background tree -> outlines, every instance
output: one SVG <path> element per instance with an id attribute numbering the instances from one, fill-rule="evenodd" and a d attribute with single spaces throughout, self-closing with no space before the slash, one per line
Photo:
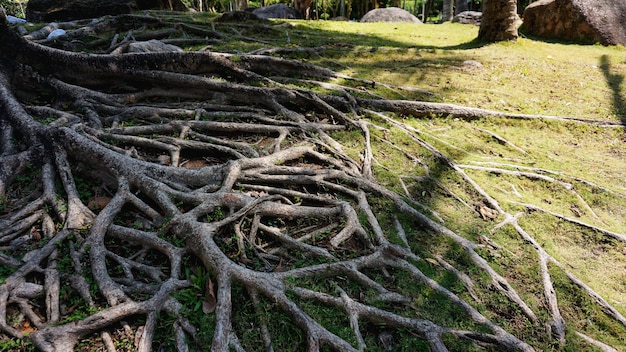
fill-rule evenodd
<path id="1" fill-rule="evenodd" d="M 517 14 L 517 0 L 484 0 L 482 6 L 482 16 L 478 39 L 491 42 L 509 40 L 516 40 L 518 37 L 519 18 Z"/>
<path id="2" fill-rule="evenodd" d="M 454 0 L 444 0 L 443 2 L 441 23 L 442 22 L 447 22 L 452 20 L 454 16 Z"/>
<path id="3" fill-rule="evenodd" d="M 27 2 L 26 1 L 4 0 L 0 0 L 0 6 L 2 6 L 8 14 L 22 18 L 26 17 L 25 16 L 25 10 Z"/>
<path id="4" fill-rule="evenodd" d="M 456 14 L 463 12 L 468 10 L 468 1 L 466 0 L 456 0 L 455 13 Z"/>
<path id="5" fill-rule="evenodd" d="M 428 20 L 428 18 L 433 8 L 433 1 L 435 0 L 423 0 L 425 1 L 423 17 L 423 21 L 425 24 Z"/>

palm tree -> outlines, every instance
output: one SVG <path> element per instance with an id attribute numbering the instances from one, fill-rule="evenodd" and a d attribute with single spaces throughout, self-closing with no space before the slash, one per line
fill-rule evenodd
<path id="1" fill-rule="evenodd" d="M 456 3 L 455 14 L 457 14 L 468 10 L 468 4 L 467 0 L 456 0 Z"/>
<path id="2" fill-rule="evenodd" d="M 454 13 L 453 9 L 454 1 L 455 0 L 444 0 L 443 3 L 442 17 L 441 22 L 445 22 L 450 21 L 453 19 Z"/>
<path id="3" fill-rule="evenodd" d="M 519 37 L 517 29 L 519 24 L 519 18 L 517 15 L 517 0 L 483 0 L 483 11 L 480 29 L 479 30 L 478 39 L 491 42 L 509 40 L 515 40 Z"/>

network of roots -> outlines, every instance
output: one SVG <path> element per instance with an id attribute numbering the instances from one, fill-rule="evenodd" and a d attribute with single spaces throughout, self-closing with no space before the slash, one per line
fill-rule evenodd
<path id="1" fill-rule="evenodd" d="M 38 31 L 1 25 L 0 84 L 0 338 L 20 350 L 31 344 L 43 351 L 96 350 L 182 351 L 383 350 L 531 350 L 567 344 L 570 339 L 584 339 L 589 346 L 608 348 L 594 333 L 567 328 L 573 302 L 561 304 L 559 290 L 597 307 L 613 337 L 624 331 L 626 320 L 621 313 L 541 246 L 522 222 L 532 216 L 548 217 L 613 244 L 625 242 L 624 236 L 606 229 L 526 203 L 506 208 L 477 182 L 469 171 L 556 187 L 578 199 L 578 209 L 589 215 L 595 211 L 577 191 L 582 188 L 611 195 L 625 207 L 625 197 L 604 187 L 543 170 L 505 165 L 460 165 L 411 120 L 426 116 L 451 113 L 460 118 L 538 119 L 433 103 L 389 100 L 367 91 L 374 83 L 351 78 L 305 62 L 278 57 L 292 53 L 324 54 L 320 48 L 265 49 L 250 53 L 213 53 L 208 45 L 233 37 L 254 42 L 251 32 L 274 31 L 273 23 L 191 23 L 158 14 L 111 17 L 50 25 Z M 131 48 L 153 39 L 194 50 L 135 53 Z M 523 159 L 526 152 L 495 133 L 474 130 L 483 137 L 497 139 L 500 152 Z M 517 254 L 490 238 L 502 233 L 523 245 Z M 515 260 L 521 255 L 531 258 L 533 274 L 515 274 Z M 56 27 L 67 32 L 57 39 L 44 39 Z M 400 160 L 401 176 L 388 161 Z M 494 264 L 504 256 L 511 267 Z M 388 87 L 400 92 L 409 88 Z"/>

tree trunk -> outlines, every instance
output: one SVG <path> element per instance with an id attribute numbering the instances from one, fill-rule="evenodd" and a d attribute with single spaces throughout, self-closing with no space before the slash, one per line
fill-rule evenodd
<path id="1" fill-rule="evenodd" d="M 518 36 L 519 17 L 517 15 L 517 0 L 484 0 L 483 5 L 483 12 L 480 29 L 479 30 L 478 39 L 485 41 L 491 42 L 509 40 L 516 40 Z"/>
<path id="2" fill-rule="evenodd" d="M 233 3 L 234 8 L 232 8 L 236 11 L 241 11 L 245 10 L 248 6 L 248 1 L 246 0 L 234 0 Z"/>
<path id="3" fill-rule="evenodd" d="M 444 0 L 443 3 L 442 15 L 441 22 L 447 22 L 452 21 L 454 14 L 454 0 Z"/>
<path id="4" fill-rule="evenodd" d="M 460 12 L 468 11 L 468 5 L 467 0 L 456 0 L 455 14 L 462 13 Z"/>
<path id="5" fill-rule="evenodd" d="M 433 0 L 425 0 L 426 2 L 424 11 L 423 16 L 423 22 L 426 23 L 428 19 L 429 14 L 432 7 Z"/>

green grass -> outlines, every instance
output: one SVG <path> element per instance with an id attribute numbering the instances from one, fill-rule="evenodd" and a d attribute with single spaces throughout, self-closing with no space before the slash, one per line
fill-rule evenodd
<path id="1" fill-rule="evenodd" d="M 625 100 L 623 77 L 620 73 L 626 66 L 623 47 L 607 47 L 596 45 L 578 45 L 563 43 L 552 43 L 522 38 L 514 43 L 485 44 L 476 41 L 477 27 L 448 23 L 442 25 L 390 24 L 370 24 L 335 22 L 308 22 L 296 24 L 296 29 L 318 29 L 320 33 L 314 38 L 309 34 L 306 39 L 313 41 L 312 45 L 333 45 L 346 44 L 350 48 L 343 50 L 335 49 L 336 55 L 332 58 L 338 66 L 344 66 L 342 72 L 377 81 L 424 88 L 436 93 L 438 101 L 497 110 L 536 114 L 560 115 L 601 119 L 621 119 L 626 112 L 622 103 L 616 104 L 615 99 Z M 462 63 L 467 60 L 475 60 L 482 64 L 482 68 L 474 69 Z"/>
<path id="2" fill-rule="evenodd" d="M 433 94 L 377 86 L 371 91 L 389 98 L 440 102 L 513 113 L 561 116 L 626 123 L 625 48 L 557 42 L 521 37 L 518 41 L 489 44 L 476 41 L 478 27 L 455 24 L 431 25 L 313 21 L 274 21 L 262 32 L 255 23 L 240 27 L 241 32 L 272 44 L 230 38 L 226 43 L 213 45 L 212 50 L 240 54 L 264 47 L 324 47 L 319 56 L 297 53 L 291 58 L 324 66 L 343 74 L 390 85 L 421 88 Z M 468 121 L 449 116 L 410 117 L 394 116 L 420 131 L 416 134 L 458 164 L 516 169 L 505 164 L 557 172 L 549 175 L 574 185 L 575 195 L 557 183 L 467 169 L 467 174 L 511 214 L 525 209 L 514 202 L 527 203 L 612 231 L 626 233 L 626 200 L 614 194 L 626 192 L 626 134 L 623 128 L 593 127 L 573 122 L 486 117 Z M 448 228 L 478 243 L 481 236 L 490 236 L 501 248 L 484 247 L 477 250 L 497 272 L 504 276 L 538 315 L 542 325 L 547 319 L 536 252 L 509 225 L 491 234 L 497 222 L 480 219 L 474 208 L 482 203 L 481 196 L 457 174 L 396 128 L 373 118 L 369 119 L 388 130 L 373 130 L 374 176 L 386 187 L 404 195 L 399 179 L 402 175 L 409 195 L 440 215 Z M 502 295 L 494 291 L 487 276 L 472 263 L 460 247 L 448 239 L 428 233 L 410 219 L 400 217 L 413 251 L 426 260 L 415 263 L 424 273 L 468 301 L 490 319 L 541 350 L 593 350 L 574 333 L 579 330 L 619 348 L 626 348 L 626 329 L 605 316 L 581 290 L 571 284 L 558 269 L 551 267 L 560 304 L 569 325 L 564 346 L 558 347 Z M 621 244 L 539 212 L 523 215 L 520 223 L 545 249 L 623 313 L 626 252 Z M 412 314 L 455 328 L 480 329 L 444 297 L 399 271 L 390 277 L 374 272 L 368 274 L 376 280 L 413 298 L 415 310 L 408 312 L 405 307 L 380 307 L 404 314 Z M 275 350 L 289 345 L 303 348 L 302 331 L 271 302 L 263 302 L 261 314 L 244 301 L 233 322 L 245 345 L 254 350 L 261 345 L 259 331 L 249 321 L 278 322 Z M 355 344 L 344 314 L 336 309 L 299 301 L 301 307 L 331 331 Z M 481 301 L 475 303 L 455 277 L 434 263 L 433 254 L 438 254 L 474 279 Z M 313 279 L 295 284 L 333 294 L 338 284 L 352 296 L 372 294 L 358 284 L 328 281 L 320 283 Z M 356 130 L 332 134 L 357 161 L 365 141 Z M 422 340 L 403 330 L 392 331 L 398 351 L 425 348 Z M 391 205 L 371 198 L 370 202 L 384 229 L 393 228 Z M 383 350 L 376 336 L 386 327 L 363 323 L 368 350 Z M 474 350 L 448 336 L 446 340 L 452 350 Z M 215 18 L 207 15 L 186 20 L 201 26 Z M 420 181 L 410 178 L 425 175 L 427 168 L 434 180 Z M 518 148 L 498 142 L 491 134 L 499 135 Z M 395 243 L 400 243 L 393 229 L 388 237 Z M 583 211 L 578 219 L 571 209 L 575 206 Z M 402 151 L 385 144 L 382 139 L 394 143 Z M 344 81 L 339 83 L 358 87 L 359 83 Z M 587 204 L 593 208 L 595 215 L 586 209 Z M 214 23 L 218 31 L 224 24 Z"/>

